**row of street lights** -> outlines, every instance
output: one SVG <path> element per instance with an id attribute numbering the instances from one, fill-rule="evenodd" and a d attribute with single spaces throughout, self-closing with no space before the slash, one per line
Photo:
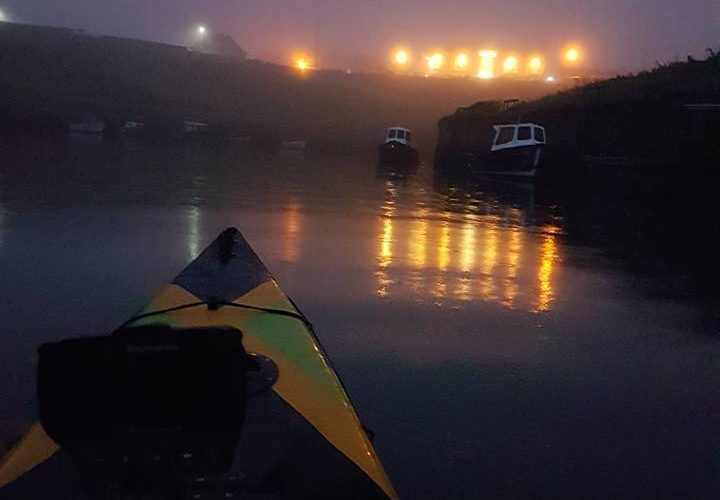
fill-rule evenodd
<path id="1" fill-rule="evenodd" d="M 409 71 L 413 66 L 428 75 L 439 74 L 466 74 L 470 71 L 471 59 L 471 54 L 463 50 L 450 57 L 445 51 L 437 51 L 426 54 L 421 63 L 413 64 L 412 55 L 408 49 L 400 48 L 393 52 L 391 58 L 392 65 L 399 70 Z M 518 75 L 522 73 L 532 76 L 539 76 L 544 73 L 546 65 L 544 57 L 540 55 L 530 55 L 523 60 L 516 54 L 509 53 L 504 56 L 501 66 L 501 74 L 508 75 Z M 497 76 L 496 70 L 498 54 L 496 50 L 485 49 L 477 52 L 478 58 L 476 76 L 482 79 L 489 79 Z M 565 66 L 576 67 L 582 62 L 583 56 L 582 49 L 576 45 L 566 46 L 562 53 L 562 61 Z"/>
<path id="2" fill-rule="evenodd" d="M 424 56 L 425 62 L 424 66 L 428 74 L 438 74 L 444 70 L 448 73 L 466 73 L 470 70 L 471 60 L 470 54 L 466 52 L 459 52 L 452 58 L 452 66 L 448 71 L 446 63 L 446 54 L 440 50 Z M 532 76 L 541 76 L 545 69 L 545 61 L 542 56 L 536 55 L 530 57 L 522 64 L 518 55 L 508 54 L 502 62 L 502 73 L 506 75 L 517 75 L 523 71 Z M 476 76 L 481 79 L 490 79 L 496 76 L 495 66 L 498 52 L 494 50 L 482 50 L 478 52 L 479 61 Z M 569 45 L 563 50 L 562 57 L 564 63 L 568 66 L 577 66 L 582 60 L 583 56 L 581 48 L 576 45 Z M 392 61 L 394 66 L 399 69 L 408 69 L 413 61 L 409 50 L 402 48 L 396 50 L 392 55 Z M 292 65 L 300 72 L 305 72 L 313 68 L 313 64 L 310 58 L 303 54 L 298 54 L 293 57 Z M 195 35 L 198 40 L 202 40 L 208 35 L 209 31 L 206 25 L 200 24 L 195 27 Z M 2 14 L 0 10 L 0 20 L 2 20 Z"/>

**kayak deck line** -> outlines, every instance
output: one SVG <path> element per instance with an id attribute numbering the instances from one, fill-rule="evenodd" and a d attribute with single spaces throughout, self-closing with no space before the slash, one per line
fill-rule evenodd
<path id="1" fill-rule="evenodd" d="M 373 488 L 379 488 L 383 498 L 398 499 L 397 495 L 337 375 L 307 319 L 284 293 L 238 230 L 228 228 L 195 260 L 156 296 L 139 314 L 124 325 L 164 324 L 179 328 L 232 327 L 241 331 L 244 346 L 248 352 L 269 358 L 277 365 L 279 375 L 271 391 L 288 405 L 282 412 L 295 412 L 318 433 L 317 438 L 303 430 L 304 439 L 325 441 L 374 483 L 375 487 L 354 491 L 358 498 L 376 498 Z M 58 447 L 37 423 L 0 468 L 0 487 L 18 478 L 49 458 Z M 336 464 L 338 476 L 354 474 L 320 447 L 314 445 L 291 452 L 300 456 L 305 453 L 320 453 L 317 468 L 323 462 Z M 314 459 L 309 456 L 297 463 L 299 471 L 312 467 Z M 289 413 L 286 418 L 288 423 L 297 421 Z M 288 428 L 300 430 L 298 422 Z M 333 476 L 331 470 L 317 472 Z M 290 446 L 292 441 L 280 447 Z"/>
<path id="2" fill-rule="evenodd" d="M 211 311 L 215 311 L 222 307 L 231 307 L 269 314 L 273 314 L 287 317 L 295 319 L 301 322 L 310 329 L 312 329 L 312 325 L 306 317 L 300 313 L 279 309 L 268 308 L 242 303 L 207 301 L 200 301 L 176 306 L 162 310 L 151 311 L 142 313 L 132 318 L 122 325 L 121 329 L 130 326 L 148 318 L 159 316 L 186 309 L 206 306 Z"/>

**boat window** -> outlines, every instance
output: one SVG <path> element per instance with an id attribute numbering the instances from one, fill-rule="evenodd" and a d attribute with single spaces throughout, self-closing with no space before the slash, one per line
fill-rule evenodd
<path id="1" fill-rule="evenodd" d="M 405 136 L 405 132 L 400 130 L 398 130 L 397 133 L 397 138 L 401 140 L 404 140 Z"/>
<path id="2" fill-rule="evenodd" d="M 523 126 L 518 128 L 518 135 L 517 139 L 520 141 L 524 141 L 532 139 L 532 131 L 531 127 L 527 126 Z"/>
<path id="3" fill-rule="evenodd" d="M 393 129 L 388 131 L 388 138 L 392 139 L 396 138 L 397 134 L 397 130 Z"/>
<path id="4" fill-rule="evenodd" d="M 545 141 L 545 133 L 544 129 L 537 127 L 533 130 L 535 130 L 535 139 L 536 141 L 544 143 Z"/>
<path id="5" fill-rule="evenodd" d="M 496 141 L 496 145 L 506 144 L 512 142 L 514 138 L 514 127 L 501 127 Z"/>

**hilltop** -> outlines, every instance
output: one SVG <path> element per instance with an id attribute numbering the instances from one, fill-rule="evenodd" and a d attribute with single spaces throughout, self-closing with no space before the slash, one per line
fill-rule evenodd
<path id="1" fill-rule="evenodd" d="M 374 142 L 385 125 L 401 123 L 416 129 L 416 137 L 427 144 L 434 142 L 434 125 L 440 117 L 459 106 L 483 99 L 500 99 L 517 96 L 527 99 L 539 97 L 548 91 L 547 86 L 539 82 L 482 82 L 475 79 L 448 79 L 400 76 L 389 73 L 348 73 L 341 71 L 318 71 L 300 75 L 292 68 L 250 59 L 203 53 L 179 46 L 93 35 L 66 29 L 0 23 L 0 112 L 4 118 L 2 128 L 6 131 L 63 130 L 69 117 L 79 113 L 94 113 L 110 123 L 127 120 L 152 121 L 199 121 L 215 124 L 232 124 L 246 128 L 263 127 L 277 129 L 282 138 L 344 143 L 355 139 Z"/>

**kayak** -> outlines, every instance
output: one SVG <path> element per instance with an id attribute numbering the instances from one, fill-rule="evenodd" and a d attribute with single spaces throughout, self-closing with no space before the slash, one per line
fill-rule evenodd
<path id="1" fill-rule="evenodd" d="M 121 327 L 129 331 L 144 332 L 143 328 L 186 328 L 196 332 L 209 328 L 230 328 L 242 337 L 242 346 L 247 353 L 270 364 L 267 388 L 248 398 L 243 411 L 242 426 L 228 470 L 220 477 L 193 477 L 199 488 L 188 498 L 341 498 L 396 499 L 397 495 L 341 383 L 309 322 L 281 289 L 239 231 L 231 228 L 226 230 L 153 299 L 142 311 Z M 43 421 L 34 424 L 0 462 L 0 498 L 92 498 L 77 471 L 73 471 L 75 461 L 68 450 L 50 437 L 50 429 Z M 208 496 L 209 484 L 215 485 L 219 491 Z"/>

